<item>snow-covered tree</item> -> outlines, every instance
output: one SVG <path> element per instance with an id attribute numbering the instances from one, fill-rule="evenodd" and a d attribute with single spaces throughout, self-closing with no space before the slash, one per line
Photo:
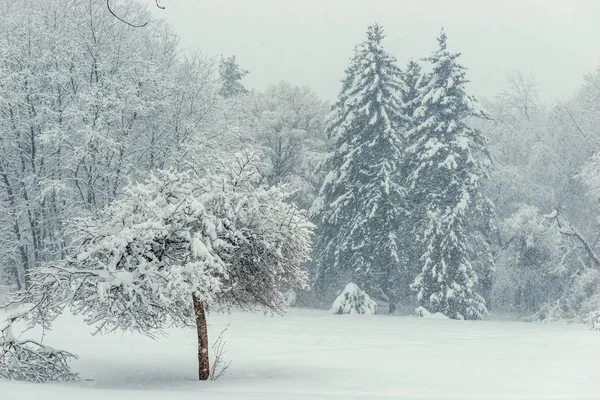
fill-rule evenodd
<path id="1" fill-rule="evenodd" d="M 309 208 L 317 193 L 320 183 L 320 174 L 316 172 L 326 153 L 326 139 L 324 129 L 324 123 L 327 112 L 326 104 L 308 87 L 293 86 L 287 82 L 282 82 L 268 87 L 265 91 L 247 96 L 252 99 L 251 110 L 255 120 L 254 130 L 262 151 L 266 154 L 264 160 L 269 164 L 265 175 L 270 184 L 286 184 L 289 189 L 297 191 L 293 197 L 294 202 L 303 208 Z"/>
<path id="2" fill-rule="evenodd" d="M 596 309 L 600 301 L 600 258 L 596 253 L 593 246 L 582 233 L 577 229 L 557 210 L 545 215 L 534 206 L 522 205 L 518 212 L 503 221 L 501 227 L 502 245 L 497 254 L 497 269 L 494 274 L 493 301 L 496 309 L 511 312 L 517 312 L 531 320 L 556 321 L 568 320 L 582 322 Z"/>
<path id="3" fill-rule="evenodd" d="M 466 69 L 456 61 L 460 54 L 452 53 L 446 48 L 446 36 L 443 31 L 438 39 L 439 47 L 427 60 L 431 63 L 431 71 L 421 89 L 420 104 L 413 114 L 414 126 L 409 130 L 407 152 L 410 184 L 409 197 L 417 222 L 413 228 L 413 235 L 421 254 L 420 259 L 421 271 L 412 284 L 420 304 L 432 313 L 439 312 L 456 319 L 479 319 L 486 312 L 485 301 L 476 291 L 479 271 L 491 268 L 492 261 L 489 246 L 480 230 L 491 227 L 491 205 L 482 192 L 482 183 L 487 173 L 481 159 L 487 152 L 486 138 L 480 132 L 467 124 L 467 117 L 486 117 L 486 113 L 479 108 L 474 98 L 466 93 Z"/>
<path id="4" fill-rule="evenodd" d="M 515 214 L 504 220 L 500 226 L 500 231 L 505 242 L 498 256 L 497 269 L 494 278 L 493 301 L 497 309 L 514 312 L 529 313 L 535 313 L 547 302 L 556 298 L 560 291 L 560 283 L 565 276 L 568 280 L 568 248 L 564 245 L 561 234 L 557 226 L 549 226 L 538 208 L 531 206 L 523 205 Z"/>
<path id="5" fill-rule="evenodd" d="M 547 210 L 556 209 L 562 222 L 577 226 L 580 234 L 592 239 L 596 234 L 597 222 L 594 214 L 597 207 L 596 196 L 585 196 L 587 179 L 597 177 L 597 171 L 587 170 L 586 161 L 591 161 L 599 132 L 597 128 L 598 92 L 598 76 L 588 75 L 583 86 L 573 98 L 555 105 L 546 104 L 538 95 L 534 79 L 515 71 L 507 78 L 507 89 L 486 105 L 494 115 L 494 119 L 473 121 L 490 139 L 490 150 L 494 163 L 485 191 L 495 204 L 500 228 L 500 242 L 497 250 L 492 307 L 506 309 L 539 319 L 582 319 L 594 298 L 593 263 L 583 246 L 568 235 L 550 235 L 552 230 L 559 230 L 557 226 L 541 221 L 541 212 L 530 213 L 528 209 Z M 515 240 L 526 231 L 532 232 L 534 246 L 526 248 L 524 241 Z M 527 294 L 528 300 L 514 295 L 520 290 Z"/>
<path id="6" fill-rule="evenodd" d="M 346 286 L 340 295 L 335 300 L 332 306 L 331 311 L 335 314 L 341 315 L 346 314 L 363 314 L 374 315 L 377 311 L 377 306 L 376 302 L 372 300 L 368 294 L 362 290 L 354 283 L 350 282 Z"/>
<path id="7" fill-rule="evenodd" d="M 397 282 L 402 270 L 400 255 L 402 247 L 397 235 L 398 225 L 404 213 L 403 204 L 404 189 L 397 183 L 403 148 L 402 133 L 405 117 L 401 113 L 400 93 L 404 89 L 399 68 L 395 64 L 396 59 L 382 48 L 383 29 L 375 24 L 367 29 L 367 40 L 358 46 L 350 67 L 338 100 L 332 110 L 327 130 L 335 142 L 333 151 L 326 161 L 324 167 L 327 172 L 318 197 L 313 204 L 312 209 L 318 228 L 314 254 L 319 266 L 315 287 L 323 301 L 328 301 L 337 290 L 351 280 L 359 284 L 375 297 L 389 302 L 392 313 L 398 299 Z"/>
<path id="8" fill-rule="evenodd" d="M 251 157 L 237 158 L 225 177 L 200 176 L 191 172 L 157 171 L 147 181 L 127 188 L 122 197 L 96 216 L 76 219 L 71 224 L 73 246 L 65 258 L 32 270 L 30 289 L 16 294 L 15 302 L 31 305 L 19 318 L 49 328 L 53 320 L 66 309 L 81 316 L 100 333 L 116 330 L 135 331 L 152 336 L 169 326 L 196 326 L 198 334 L 199 379 L 204 380 L 209 378 L 208 337 L 205 312 L 209 310 L 250 309 L 261 308 L 275 313 L 285 309 L 285 297 L 280 290 L 283 286 L 290 288 L 304 288 L 307 276 L 299 266 L 308 258 L 312 226 L 301 211 L 285 201 L 287 195 L 277 188 L 260 186 L 255 159 Z"/>
<path id="9" fill-rule="evenodd" d="M 251 140 L 241 140 L 249 131 L 249 121 L 230 100 L 219 95 L 217 60 L 179 51 L 176 36 L 168 25 L 154 17 L 138 0 L 115 0 L 111 2 L 128 21 L 148 21 L 145 29 L 134 29 L 117 21 L 107 12 L 105 3 L 94 1 L 46 0 L 1 0 L 0 30 L 5 33 L 0 38 L 0 214 L 0 279 L 24 288 L 28 285 L 27 272 L 43 263 L 64 257 L 68 242 L 62 221 L 91 213 L 114 200 L 129 181 L 142 181 L 150 170 L 186 167 L 191 162 L 198 168 L 214 168 L 218 159 L 247 145 Z"/>
<path id="10" fill-rule="evenodd" d="M 221 83 L 220 94 L 224 97 L 228 98 L 248 93 L 248 90 L 242 85 L 241 81 L 249 72 L 249 71 L 242 69 L 236 61 L 235 55 L 227 58 L 222 58 L 219 67 L 219 72 Z"/>

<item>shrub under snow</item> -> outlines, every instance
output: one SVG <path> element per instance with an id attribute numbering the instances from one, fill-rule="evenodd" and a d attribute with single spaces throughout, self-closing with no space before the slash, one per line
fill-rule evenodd
<path id="1" fill-rule="evenodd" d="M 449 319 L 447 316 L 440 312 L 432 313 L 428 311 L 428 310 L 421 306 L 420 306 L 415 309 L 414 315 L 418 317 L 428 318 L 443 319 Z"/>
<path id="2" fill-rule="evenodd" d="M 285 298 L 285 302 L 288 307 L 295 307 L 297 302 L 297 294 L 295 290 L 294 289 L 290 289 L 284 294 Z"/>
<path id="3" fill-rule="evenodd" d="M 377 308 L 376 302 L 372 300 L 368 294 L 360 289 L 355 283 L 348 283 L 343 291 L 336 299 L 333 304 L 332 308 L 333 314 L 368 314 L 372 315 L 376 314 Z"/>

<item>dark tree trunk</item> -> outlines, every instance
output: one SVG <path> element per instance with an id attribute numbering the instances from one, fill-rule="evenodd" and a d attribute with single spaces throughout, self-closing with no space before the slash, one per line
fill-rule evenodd
<path id="1" fill-rule="evenodd" d="M 199 380 L 203 381 L 210 379 L 210 371 L 208 347 L 208 333 L 206 317 L 204 305 L 194 294 L 193 297 L 193 301 L 196 318 L 197 335 L 198 345 L 198 362 Z"/>
<path id="2" fill-rule="evenodd" d="M 394 290 L 391 286 L 390 284 L 391 280 L 391 274 L 388 274 L 388 285 L 383 288 L 383 293 L 387 296 L 388 304 L 388 313 L 393 315 L 396 311 L 397 307 L 398 298 Z"/>
<path id="3" fill-rule="evenodd" d="M 396 312 L 397 306 L 395 302 L 395 301 L 389 303 L 389 314 L 394 314 Z"/>

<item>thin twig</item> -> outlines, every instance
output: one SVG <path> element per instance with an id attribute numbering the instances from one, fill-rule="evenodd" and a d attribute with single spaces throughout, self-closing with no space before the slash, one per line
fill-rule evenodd
<path id="1" fill-rule="evenodd" d="M 213 363 L 210 376 L 211 380 L 216 380 L 225 374 L 231 363 L 232 362 L 224 362 L 223 356 L 227 353 L 224 349 L 226 343 L 223 339 L 223 335 L 229 329 L 229 323 L 223 330 L 213 345 L 214 353 L 215 358 Z"/>

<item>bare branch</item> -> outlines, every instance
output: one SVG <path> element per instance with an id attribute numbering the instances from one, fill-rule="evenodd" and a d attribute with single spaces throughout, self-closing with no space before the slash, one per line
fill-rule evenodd
<path id="1" fill-rule="evenodd" d="M 557 210 L 548 215 L 544 216 L 547 220 L 556 221 L 560 233 L 564 235 L 576 238 L 583 246 L 586 251 L 592 260 L 593 260 L 596 267 L 600 268 L 600 257 L 596 254 L 588 240 L 575 228 L 571 224 L 570 222 L 566 222 L 565 224 L 561 223 L 560 214 Z"/>
<path id="2" fill-rule="evenodd" d="M 137 28 L 145 27 L 148 23 L 147 22 L 139 25 L 130 23 L 117 15 L 112 9 L 110 4 L 110 0 L 106 0 L 107 6 L 108 9 L 111 14 L 120 21 L 132 27 Z M 164 9 L 164 7 L 160 6 L 158 2 L 158 0 L 156 0 L 157 6 Z"/>

